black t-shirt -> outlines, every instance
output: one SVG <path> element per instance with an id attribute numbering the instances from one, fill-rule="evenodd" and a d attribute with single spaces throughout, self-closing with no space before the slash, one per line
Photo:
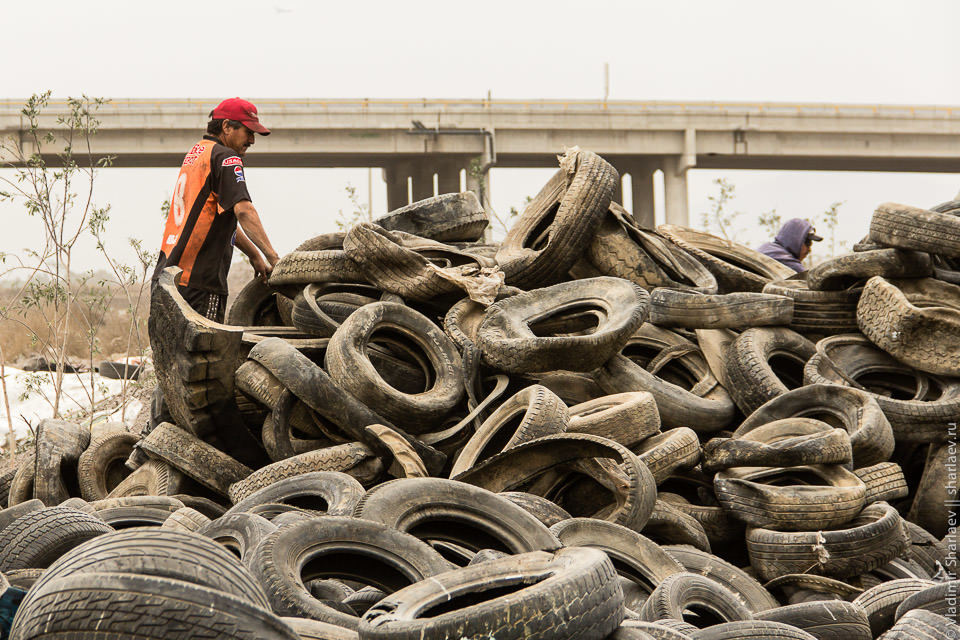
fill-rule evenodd
<path id="1" fill-rule="evenodd" d="M 161 271 L 167 266 L 179 266 L 183 271 L 180 280 L 180 285 L 221 294 L 227 294 L 227 276 L 231 263 L 237 222 L 233 209 L 238 202 L 251 200 L 247 189 L 242 159 L 231 149 L 219 143 L 216 137 L 205 135 L 185 156 L 176 185 L 162 239 L 160 256 L 153 278 L 158 279 Z"/>

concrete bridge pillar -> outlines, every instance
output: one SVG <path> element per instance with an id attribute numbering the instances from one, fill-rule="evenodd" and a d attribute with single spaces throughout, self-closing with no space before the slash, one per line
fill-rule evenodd
<path id="1" fill-rule="evenodd" d="M 447 162 L 439 165 L 437 170 L 438 186 L 438 194 L 453 193 L 458 193 L 461 191 L 460 178 L 460 173 L 462 168 L 461 163 L 453 162 Z"/>
<path id="2" fill-rule="evenodd" d="M 631 176 L 632 206 L 632 214 L 639 226 L 652 229 L 655 225 L 654 200 L 654 188 L 653 184 L 654 174 L 658 167 L 656 163 L 650 162 L 637 162 L 628 166 L 628 172 Z"/>
<path id="3" fill-rule="evenodd" d="M 383 168 L 383 176 L 387 189 L 387 210 L 390 211 L 405 206 L 410 203 L 408 184 L 408 180 L 410 173 L 410 168 L 409 163 L 396 162 Z"/>
<path id="4" fill-rule="evenodd" d="M 666 158 L 663 163 L 665 208 L 665 223 L 674 225 L 689 226 L 688 200 L 688 190 L 686 169 L 680 156 Z"/>
<path id="5" fill-rule="evenodd" d="M 414 202 L 428 198 L 433 197 L 435 194 L 433 179 L 434 175 L 434 169 L 431 163 L 424 162 L 415 164 L 411 173 L 412 187 L 412 201 Z"/>

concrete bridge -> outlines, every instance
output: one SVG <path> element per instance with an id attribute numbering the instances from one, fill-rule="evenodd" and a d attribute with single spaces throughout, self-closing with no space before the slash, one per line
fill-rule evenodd
<path id="1" fill-rule="evenodd" d="M 274 135 L 258 139 L 248 163 L 252 166 L 289 167 L 382 167 L 386 183 L 389 209 L 441 192 L 474 189 L 489 203 L 490 182 L 486 171 L 492 167 L 557 167 L 556 156 L 565 146 L 577 145 L 599 153 L 631 179 L 634 213 L 642 223 L 653 224 L 653 183 L 662 174 L 668 223 L 687 223 L 687 172 L 689 168 L 960 172 L 960 107 L 746 103 L 694 103 L 550 100 L 416 100 L 317 99 L 253 100 Z M 95 154 L 116 155 L 115 167 L 176 167 L 189 147 L 197 140 L 217 99 L 189 100 L 116 99 L 99 109 L 100 131 L 93 141 Z M 14 135 L 23 140 L 22 100 L 0 101 L 0 136 Z M 65 102 L 51 102 L 45 124 L 53 127 L 55 114 L 66 112 Z"/>

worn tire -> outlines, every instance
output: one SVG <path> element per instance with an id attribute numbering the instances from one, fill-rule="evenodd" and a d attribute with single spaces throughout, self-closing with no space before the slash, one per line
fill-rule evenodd
<path id="1" fill-rule="evenodd" d="M 815 345 L 804 337 L 786 328 L 754 328 L 743 332 L 731 345 L 727 353 L 726 376 L 729 384 L 728 390 L 739 408 L 748 416 L 769 400 L 803 385 L 803 367 L 816 350 Z"/>
<path id="2" fill-rule="evenodd" d="M 485 489 L 456 481 L 437 478 L 408 478 L 386 482 L 370 490 L 358 504 L 354 514 L 358 518 L 372 520 L 428 540 L 443 540 L 455 543 L 473 551 L 489 548 L 514 553 L 542 550 L 552 551 L 560 546 L 559 541 L 538 519 L 506 498 Z"/>
<path id="3" fill-rule="evenodd" d="M 476 194 L 467 192 L 443 194 L 418 201 L 391 211 L 374 219 L 374 223 L 390 231 L 400 231 L 443 242 L 473 242 L 479 240 L 489 223 L 487 214 L 481 205 Z"/>
<path id="4" fill-rule="evenodd" d="M 620 278 L 601 277 L 567 282 L 515 295 L 489 306 L 477 331 L 477 343 L 487 364 L 499 370 L 512 373 L 544 372 L 559 369 L 579 371 L 592 371 L 618 352 L 646 319 L 649 311 L 649 295 L 636 285 Z M 556 336 L 547 331 L 541 338 L 533 329 L 538 325 L 579 310 L 595 319 L 588 333 L 578 332 L 571 336 L 561 329 Z"/>
<path id="5" fill-rule="evenodd" d="M 141 441 L 140 448 L 150 456 L 168 463 L 186 475 L 216 492 L 226 496 L 230 485 L 250 475 L 252 470 L 194 435 L 169 423 L 161 423 Z"/>
<path id="6" fill-rule="evenodd" d="M 769 580 L 785 574 L 807 572 L 842 578 L 860 575 L 882 566 L 905 552 L 909 545 L 899 514 L 886 503 L 878 502 L 868 506 L 844 529 L 797 532 L 777 532 L 762 528 L 753 528 L 747 530 L 747 547 L 753 568 L 761 578 Z"/>
<path id="7" fill-rule="evenodd" d="M 454 345 L 444 333 L 426 317 L 410 308 L 396 303 L 378 302 L 361 308 L 345 320 L 331 339 L 326 353 L 325 364 L 333 380 L 360 401 L 375 408 L 385 417 L 402 426 L 416 426 L 423 429 L 448 414 L 462 398 L 464 391 L 460 357 Z M 429 368 L 428 377 L 434 381 L 430 387 L 419 393 L 405 393 L 388 384 L 380 375 L 366 353 L 366 348 L 376 331 L 391 331 L 399 336 L 401 348 L 425 369 Z"/>
<path id="8" fill-rule="evenodd" d="M 873 465 L 888 460 L 893 453 L 895 444 L 893 430 L 875 398 L 862 390 L 836 385 L 809 384 L 789 391 L 766 402 L 749 415 L 734 432 L 734 437 L 740 437 L 763 424 L 787 418 L 802 417 L 818 419 L 843 428 L 848 432 L 852 449 L 854 466 L 858 468 Z"/>
<path id="9" fill-rule="evenodd" d="M 104 498 L 131 473 L 124 465 L 138 439 L 135 434 L 124 431 L 113 431 L 92 439 L 89 446 L 79 458 L 77 474 L 82 497 L 90 501 Z"/>
<path id="10" fill-rule="evenodd" d="M 565 432 L 569 419 L 569 413 L 563 401 L 552 392 L 541 385 L 533 385 L 523 389 L 508 399 L 483 422 L 461 449 L 449 472 L 451 478 L 464 472 L 478 462 L 519 444 L 544 436 Z"/>
<path id="11" fill-rule="evenodd" d="M 311 580 L 325 578 L 347 579 L 375 587 L 389 593 L 448 570 L 451 565 L 429 546 L 413 536 L 376 522 L 355 518 L 328 516 L 323 518 L 302 521 L 280 529 L 266 536 L 252 554 L 248 564 L 262 585 L 274 611 L 281 615 L 292 615 L 310 618 L 355 629 L 359 620 L 314 598 L 304 585 Z"/>
<path id="12" fill-rule="evenodd" d="M 859 302 L 857 315 L 859 328 L 874 344 L 909 366 L 925 372 L 947 376 L 960 376 L 960 363 L 956 355 L 960 350 L 960 287 L 931 279 L 916 283 L 904 290 L 876 275 L 868 281 Z"/>
<path id="13" fill-rule="evenodd" d="M 127 574 L 103 574 L 94 576 L 82 575 L 62 577 L 34 587 L 18 609 L 10 639 L 115 637 L 136 640 L 168 640 L 201 638 L 235 638 L 239 640 L 257 640 L 261 638 L 275 638 L 279 640 L 296 640 L 300 637 L 274 614 L 241 598 L 214 589 L 165 578 Z"/>
<path id="14" fill-rule="evenodd" d="M 616 629 L 624 616 L 623 597 L 612 562 L 599 550 L 574 547 L 561 549 L 555 553 L 535 552 L 494 560 L 463 569 L 443 573 L 394 593 L 369 609 L 361 621 L 360 635 L 370 640 L 414 640 L 424 638 L 495 638 L 502 640 L 573 638 L 600 640 Z M 499 592 L 478 597 L 472 594 L 483 593 L 491 584 L 500 587 Z M 450 593 L 464 594 L 451 600 Z"/>
<path id="15" fill-rule="evenodd" d="M 31 568 L 45 568 L 68 551 L 88 540 L 113 531 L 112 527 L 96 516 L 66 507 L 51 507 L 24 514 L 0 532 L 0 571 L 7 571 Z"/>
<path id="16" fill-rule="evenodd" d="M 530 289 L 555 283 L 565 275 L 584 252 L 610 206 L 615 193 L 618 175 L 614 167 L 591 151 L 567 152 L 561 163 L 561 168 L 546 184 L 525 209 L 506 235 L 497 254 L 496 260 L 505 273 L 509 284 L 525 289 Z"/>
<path id="17" fill-rule="evenodd" d="M 836 600 L 791 604 L 756 613 L 756 619 L 779 622 L 793 626 L 810 634 L 819 640 L 872 640 L 873 637 L 866 612 L 857 604 Z"/>
<path id="18" fill-rule="evenodd" d="M 836 527 L 854 519 L 864 507 L 866 491 L 865 485 L 856 475 L 837 465 L 807 465 L 798 467 L 735 467 L 718 472 L 714 478 L 714 487 L 719 503 L 735 517 L 753 527 L 764 527 L 788 531 L 806 531 Z M 809 485 L 807 475 L 811 476 L 815 485 Z M 799 574 L 801 571 L 786 571 Z"/>
<path id="19" fill-rule="evenodd" d="M 901 204 L 887 202 L 879 205 L 875 211 L 871 220 L 869 236 L 871 240 L 892 247 L 922 251 L 950 257 L 960 257 L 960 217 Z"/>
<path id="20" fill-rule="evenodd" d="M 827 384 L 848 385 L 847 378 L 861 385 L 877 402 L 890 423 L 897 442 L 939 442 L 947 439 L 947 423 L 960 421 L 960 380 L 927 374 L 917 374 L 874 345 L 864 336 L 858 334 L 832 336 L 817 342 L 818 353 L 811 357 L 804 369 L 804 379 L 807 384 Z M 838 373 L 834 367 L 839 367 L 843 373 Z"/>
<path id="21" fill-rule="evenodd" d="M 282 503 L 333 516 L 350 515 L 364 494 L 363 488 L 357 480 L 347 474 L 333 471 L 315 471 L 294 476 L 274 482 L 250 494 L 228 510 L 227 514 L 246 512 L 259 504 Z"/>
<path id="22" fill-rule="evenodd" d="M 650 323 L 664 327 L 680 327 L 698 329 L 747 328 L 756 326 L 787 325 L 792 321 L 794 302 L 790 297 L 762 293 L 748 292 L 731 293 L 720 295 L 704 295 L 659 287 L 651 292 L 650 313 Z"/>
<path id="23" fill-rule="evenodd" d="M 646 438 L 660 432 L 660 416 L 652 394 L 642 391 L 608 395 L 577 404 L 569 408 L 570 421 L 565 431 L 572 433 L 586 433 L 607 438 L 629 448 L 638 444 Z"/>

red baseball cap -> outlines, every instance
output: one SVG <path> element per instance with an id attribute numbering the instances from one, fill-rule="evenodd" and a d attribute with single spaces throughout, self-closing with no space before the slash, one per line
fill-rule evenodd
<path id="1" fill-rule="evenodd" d="M 262 135 L 268 135 L 272 132 L 262 125 L 258 118 L 256 106 L 250 102 L 236 97 L 222 101 L 211 113 L 212 119 L 224 119 L 238 121 L 251 130 Z"/>

